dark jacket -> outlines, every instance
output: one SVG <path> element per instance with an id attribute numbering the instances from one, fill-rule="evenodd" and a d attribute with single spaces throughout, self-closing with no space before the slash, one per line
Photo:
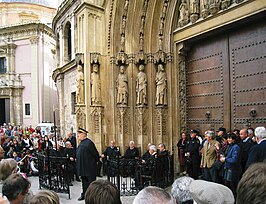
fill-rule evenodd
<path id="1" fill-rule="evenodd" d="M 113 147 L 112 149 L 109 145 L 109 147 L 107 147 L 105 151 L 102 153 L 106 156 L 104 157 L 107 158 L 107 156 L 111 159 L 117 156 L 120 156 L 120 153 L 117 147 Z"/>
<path id="2" fill-rule="evenodd" d="M 136 159 L 134 158 L 139 157 L 139 152 L 137 148 L 135 147 L 132 149 L 128 148 L 125 153 L 124 156 L 125 159 Z"/>
<path id="3" fill-rule="evenodd" d="M 85 139 L 81 141 L 77 150 L 76 158 L 77 168 L 77 172 L 79 176 L 90 177 L 96 177 L 97 173 L 97 163 L 99 160 L 99 154 L 95 146 L 95 145 L 90 139 L 86 138 Z"/>
<path id="4" fill-rule="evenodd" d="M 257 162 L 261 162 L 266 161 L 266 140 L 262 140 L 260 144 L 257 144 L 252 147 L 250 151 L 246 165 L 246 169 L 247 168 L 252 164 Z"/>

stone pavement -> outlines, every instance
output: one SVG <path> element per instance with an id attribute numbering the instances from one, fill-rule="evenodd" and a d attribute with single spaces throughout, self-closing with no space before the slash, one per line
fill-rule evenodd
<path id="1" fill-rule="evenodd" d="M 81 182 L 74 181 L 73 184 L 74 185 L 70 187 L 70 199 L 68 199 L 68 194 L 58 194 L 60 199 L 60 203 L 63 204 L 83 204 L 86 202 L 82 201 L 77 201 L 78 197 L 80 196 L 81 190 Z M 38 177 L 29 177 L 29 179 L 31 182 L 31 189 L 35 195 L 39 190 L 40 192 L 39 186 L 39 182 Z M 135 196 L 121 196 L 121 200 L 123 204 L 132 204 Z M 107 179 L 103 177 L 104 178 L 96 178 L 99 179 Z"/>

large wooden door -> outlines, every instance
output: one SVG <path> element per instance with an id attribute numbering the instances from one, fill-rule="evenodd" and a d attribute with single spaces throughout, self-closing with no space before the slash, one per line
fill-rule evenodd
<path id="1" fill-rule="evenodd" d="M 245 126 L 257 127 L 258 126 L 266 126 L 266 22 L 262 21 L 261 23 L 253 24 L 250 28 L 248 25 L 243 29 L 231 33 L 229 39 L 229 43 L 231 82 L 231 99 L 232 103 L 231 108 L 231 112 L 232 118 L 231 127 L 236 128 L 241 128 Z"/>
<path id="2" fill-rule="evenodd" d="M 202 132 L 208 129 L 216 130 L 221 126 L 226 127 L 227 130 L 249 126 L 256 127 L 260 125 L 265 126 L 266 122 L 266 27 L 266 23 L 258 23 L 246 28 L 240 28 L 233 32 L 217 35 L 193 44 L 186 60 L 187 93 L 187 123 L 188 129 L 195 128 Z"/>

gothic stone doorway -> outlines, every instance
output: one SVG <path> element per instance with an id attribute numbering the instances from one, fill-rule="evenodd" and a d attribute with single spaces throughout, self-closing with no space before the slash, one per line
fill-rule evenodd
<path id="1" fill-rule="evenodd" d="M 266 21 L 260 23 L 250 24 L 240 28 L 193 43 L 186 60 L 186 83 L 187 89 L 186 93 L 187 101 L 187 129 L 196 128 L 202 132 L 208 129 L 217 130 L 220 126 L 224 126 L 228 130 L 236 128 L 239 129 L 248 126 L 254 127 L 266 125 Z"/>

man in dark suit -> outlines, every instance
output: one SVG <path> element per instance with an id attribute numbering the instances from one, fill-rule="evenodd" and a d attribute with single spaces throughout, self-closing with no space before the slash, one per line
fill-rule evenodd
<path id="1" fill-rule="evenodd" d="M 110 147 L 109 145 L 102 154 L 101 156 L 103 164 L 103 173 L 105 176 L 108 172 L 108 160 L 112 160 L 118 157 L 119 156 L 120 156 L 119 148 L 116 145 L 115 147 L 115 142 L 113 139 L 110 143 Z M 99 170 L 100 172 L 100 167 Z"/>
<path id="2" fill-rule="evenodd" d="M 80 142 L 79 146 L 78 146 L 76 158 L 77 160 L 77 172 L 80 177 L 81 175 L 82 185 L 82 192 L 80 198 L 78 198 L 79 201 L 84 200 L 84 196 L 87 189 L 91 182 L 95 181 L 96 180 L 97 170 L 97 162 L 99 162 L 99 154 L 96 148 L 94 143 L 89 139 L 87 137 L 87 133 L 89 132 L 84 129 L 80 128 L 79 128 L 77 132 L 78 132 L 78 137 L 77 137 Z"/>
<path id="3" fill-rule="evenodd" d="M 241 141 L 239 143 L 240 150 L 241 162 L 242 173 L 241 176 L 241 178 L 244 173 L 246 164 L 246 163 L 248 159 L 248 155 L 250 151 L 250 150 L 254 145 L 255 144 L 248 136 L 248 130 L 245 128 L 240 130 L 240 135 Z"/>
<path id="4" fill-rule="evenodd" d="M 199 152 L 200 142 L 197 138 L 198 131 L 193 129 L 190 132 L 191 138 L 188 144 L 186 155 L 188 159 L 188 166 L 187 168 L 189 176 L 195 179 L 198 179 L 200 168 L 200 156 Z"/>
<path id="5" fill-rule="evenodd" d="M 246 165 L 246 168 L 248 168 L 251 164 L 259 162 L 265 162 L 266 160 L 266 131 L 265 127 L 257 127 L 255 130 L 255 135 L 257 143 L 257 144 L 252 147 L 250 151 Z"/>

